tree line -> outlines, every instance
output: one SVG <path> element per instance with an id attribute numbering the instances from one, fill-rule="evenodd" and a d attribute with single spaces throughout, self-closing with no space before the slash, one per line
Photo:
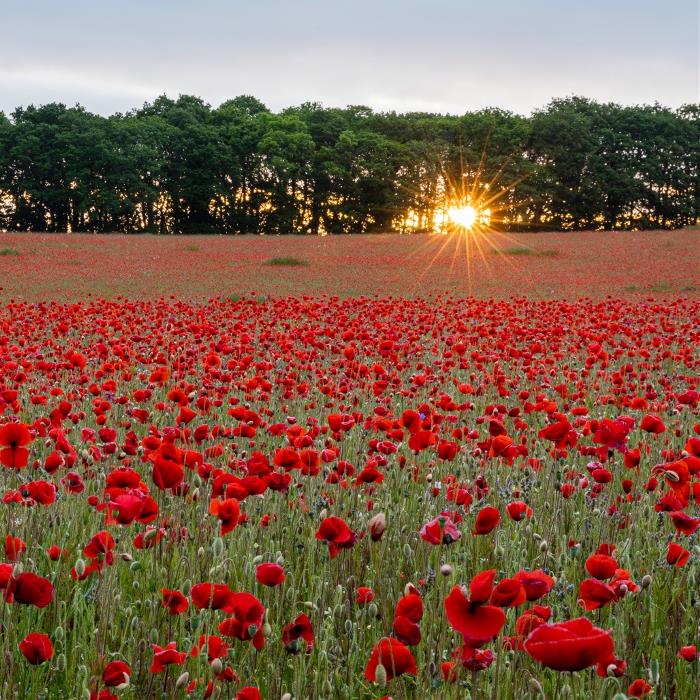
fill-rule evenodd
<path id="1" fill-rule="evenodd" d="M 492 226 L 507 230 L 555 230 L 677 228 L 700 222 L 700 103 L 673 110 L 660 105 L 624 106 L 577 97 L 557 99 L 528 117 L 495 108 L 455 116 L 426 113 L 379 113 L 361 105 L 338 109 L 310 102 L 275 113 L 254 97 L 239 96 L 214 108 L 195 96 L 181 96 L 175 100 L 163 96 L 137 110 L 105 117 L 58 103 L 16 109 L 9 117 L 0 112 L 0 227 L 8 230 L 182 233 L 328 233 L 429 231 L 446 226 L 445 211 L 456 202 L 468 202 L 489 213 Z"/>

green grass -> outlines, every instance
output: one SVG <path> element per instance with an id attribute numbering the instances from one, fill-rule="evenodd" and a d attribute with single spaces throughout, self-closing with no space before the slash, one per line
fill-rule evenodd
<path id="1" fill-rule="evenodd" d="M 4 249 L 0 249 L 0 256 L 20 256 L 20 252 L 18 250 L 11 248 L 2 248 Z"/>
<path id="2" fill-rule="evenodd" d="M 559 251 L 554 249 L 547 249 L 539 250 L 522 246 L 524 247 L 512 247 L 494 251 L 497 253 L 510 256 L 548 257 L 556 257 L 559 255 Z"/>
<path id="3" fill-rule="evenodd" d="M 307 266 L 309 265 L 308 261 L 301 259 L 293 257 L 274 257 L 269 259 L 265 263 L 266 265 L 275 266 Z"/>

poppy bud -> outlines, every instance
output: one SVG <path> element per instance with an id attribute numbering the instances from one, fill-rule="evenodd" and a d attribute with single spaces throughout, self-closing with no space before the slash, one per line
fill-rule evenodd
<path id="1" fill-rule="evenodd" d="M 442 566 L 441 564 L 440 571 L 441 575 L 445 576 L 445 577 L 449 576 L 453 573 L 453 569 L 451 565 L 447 564 L 443 564 Z"/>
<path id="2" fill-rule="evenodd" d="M 180 675 L 177 679 L 175 685 L 175 689 L 180 689 L 184 687 L 188 684 L 189 680 L 189 673 L 186 671 Z"/>
<path id="3" fill-rule="evenodd" d="M 385 688 L 387 681 L 387 673 L 386 669 L 383 664 L 379 663 L 376 667 L 375 672 L 375 681 L 380 688 Z"/>
<path id="4" fill-rule="evenodd" d="M 641 584 L 642 588 L 647 588 L 651 585 L 652 581 L 652 579 L 651 575 L 647 574 L 642 577 Z"/>
<path id="5" fill-rule="evenodd" d="M 540 544 L 540 550 L 541 552 L 546 553 L 548 550 L 548 544 L 544 539 Z"/>
<path id="6" fill-rule="evenodd" d="M 264 637 L 269 638 L 272 634 L 272 630 L 271 625 L 267 622 L 265 622 L 262 627 L 262 632 Z"/>
<path id="7" fill-rule="evenodd" d="M 286 692 L 281 696 L 281 700 L 293 700 L 293 697 L 291 693 Z"/>
<path id="8" fill-rule="evenodd" d="M 224 551 L 224 543 L 222 537 L 218 537 L 213 540 L 212 546 L 212 550 L 215 557 L 219 558 L 223 555 Z"/>
<path id="9" fill-rule="evenodd" d="M 375 542 L 380 540 L 386 528 L 386 517 L 384 513 L 380 512 L 373 516 L 368 522 L 368 527 L 371 540 Z"/>
<path id="10" fill-rule="evenodd" d="M 534 677 L 529 680 L 528 684 L 531 692 L 536 693 L 544 697 L 545 695 L 542 686 Z"/>
<path id="11" fill-rule="evenodd" d="M 82 559 L 78 559 L 75 565 L 75 570 L 78 577 L 82 577 L 84 575 L 86 566 L 84 561 Z"/>
<path id="12" fill-rule="evenodd" d="M 212 672 L 216 675 L 220 674 L 223 669 L 223 664 L 220 658 L 216 658 L 212 660 L 210 665 Z"/>

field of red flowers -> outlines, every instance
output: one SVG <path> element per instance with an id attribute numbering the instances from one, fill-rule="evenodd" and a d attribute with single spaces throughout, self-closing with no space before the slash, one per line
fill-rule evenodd
<path id="1" fill-rule="evenodd" d="M 422 297 L 396 291 L 396 280 L 372 280 L 377 268 L 338 267 L 336 292 L 353 277 L 361 292 L 393 290 L 394 296 L 337 298 L 307 294 L 226 298 L 236 290 L 274 293 L 275 266 L 237 277 L 212 300 L 200 300 L 193 275 L 202 276 L 202 295 L 213 294 L 229 242 L 192 239 L 212 256 L 212 270 L 188 262 L 184 239 L 166 239 L 157 283 L 144 273 L 160 267 L 150 257 L 160 239 L 112 237 L 86 268 L 74 265 L 74 289 L 61 266 L 87 259 L 86 237 L 69 237 L 64 259 L 55 255 L 62 238 L 11 236 L 2 281 L 7 298 L 0 311 L 0 457 L 2 480 L 0 579 L 0 697 L 93 700 L 171 698 L 402 700 L 482 698 L 695 698 L 699 696 L 700 600 L 700 301 L 692 291 L 674 296 L 668 289 L 636 298 L 599 298 L 622 283 L 610 277 L 583 300 L 483 299 L 444 294 Z M 125 255 L 121 267 L 134 289 L 93 287 L 95 298 L 78 301 L 92 279 L 114 279 L 118 251 L 137 251 L 143 241 L 142 266 Z M 674 277 L 662 262 L 653 269 L 674 285 L 693 285 L 687 257 L 677 256 Z M 254 241 L 258 258 L 302 254 L 275 241 Z M 526 265 L 559 264 L 560 257 L 515 254 Z M 280 264 L 285 285 L 309 267 Z M 422 267 L 414 262 L 395 274 L 407 282 Z M 29 255 L 45 256 L 32 275 L 25 267 Z M 559 279 L 568 295 L 580 290 L 578 281 Z M 164 290 L 169 274 L 174 297 L 151 298 Z M 367 237 L 360 246 L 387 246 Z M 687 238 L 669 238 L 679 249 Z"/>
<path id="2" fill-rule="evenodd" d="M 623 298 L 638 299 L 650 296 L 669 298 L 681 296 L 699 298 L 698 263 L 700 256 L 700 230 L 620 233 L 607 232 L 514 234 L 491 233 L 474 236 L 420 236 L 376 235 L 312 237 L 284 236 L 170 236 L 80 235 L 0 233 L 0 299 L 76 301 L 87 297 L 149 299 L 172 294 L 181 299 L 204 300 L 214 297 L 281 296 L 292 294 L 352 296 L 367 295 L 417 297 L 444 292 L 460 296 L 505 299 L 520 295 L 533 299 Z"/>

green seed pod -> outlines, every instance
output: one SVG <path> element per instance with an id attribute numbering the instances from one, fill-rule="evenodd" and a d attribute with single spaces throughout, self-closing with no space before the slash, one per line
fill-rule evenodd
<path id="1" fill-rule="evenodd" d="M 544 697 L 544 692 L 541 684 L 534 677 L 529 679 L 528 685 L 531 692 L 536 693 Z"/>
<path id="2" fill-rule="evenodd" d="M 376 667 L 375 672 L 375 680 L 377 684 L 381 688 L 385 688 L 387 681 L 387 674 L 386 669 L 383 664 L 379 663 Z"/>

